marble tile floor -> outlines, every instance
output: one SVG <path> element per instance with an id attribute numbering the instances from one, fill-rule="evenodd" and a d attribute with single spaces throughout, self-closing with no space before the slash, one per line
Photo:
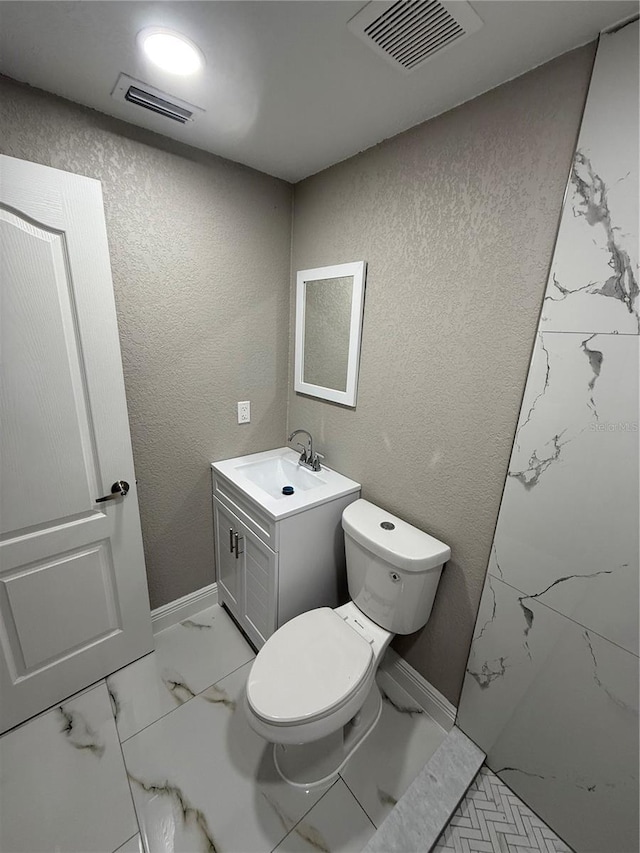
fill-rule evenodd
<path id="1" fill-rule="evenodd" d="M 216 605 L 156 635 L 154 652 L 0 738 L 0 853 L 201 853 L 293 853 L 361 850 L 445 737 L 445 733 L 385 671 L 377 674 L 385 705 L 378 726 L 331 785 L 309 791 L 289 786 L 280 779 L 273 764 L 270 747 L 249 729 L 242 708 L 244 686 L 254 653 L 225 611 Z"/>

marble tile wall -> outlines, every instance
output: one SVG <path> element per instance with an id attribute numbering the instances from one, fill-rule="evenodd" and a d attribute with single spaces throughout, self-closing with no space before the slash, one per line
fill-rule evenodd
<path id="1" fill-rule="evenodd" d="M 487 764 L 577 852 L 628 853 L 638 850 L 638 647 L 639 453 L 638 410 L 640 306 L 638 276 L 638 21 L 601 38 L 568 188 L 508 472 L 456 723 L 487 753 Z"/>

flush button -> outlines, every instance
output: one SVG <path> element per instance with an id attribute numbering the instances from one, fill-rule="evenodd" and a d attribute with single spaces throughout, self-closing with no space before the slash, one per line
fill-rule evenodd
<path id="1" fill-rule="evenodd" d="M 391 530 L 395 529 L 395 525 L 392 523 L 388 521 L 384 521 L 380 523 L 381 528 L 385 529 L 386 530 Z"/>

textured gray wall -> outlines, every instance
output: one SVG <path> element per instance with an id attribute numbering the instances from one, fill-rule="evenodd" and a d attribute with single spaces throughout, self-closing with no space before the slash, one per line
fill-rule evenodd
<path id="1" fill-rule="evenodd" d="M 287 403 L 289 428 L 309 427 L 328 463 L 363 483 L 365 496 L 449 542 L 453 550 L 429 625 L 421 634 L 395 643 L 405 657 L 453 702 L 457 700 L 485 569 L 565 185 L 595 48 L 582 48 L 296 186 L 293 270 L 363 259 L 369 263 L 358 407 L 355 411 L 287 392 L 287 309 L 289 305 L 290 189 L 288 184 L 175 143 L 33 89 L 0 80 L 0 151 L 100 179 L 103 187 L 151 595 L 154 608 L 214 580 L 208 461 L 283 444 Z M 235 424 L 235 401 L 252 399 L 252 424 Z"/>
<path id="2" fill-rule="evenodd" d="M 594 44 L 568 54 L 443 115 L 306 180 L 295 186 L 293 270 L 359 260 L 369 262 L 357 409 L 352 410 L 289 392 L 288 428 L 309 428 L 328 465 L 363 483 L 363 495 L 452 545 L 452 558 L 443 575 L 431 619 L 423 632 L 394 643 L 406 659 L 455 704 L 458 698 L 483 581 L 559 217 L 594 56 Z"/>
<path id="3" fill-rule="evenodd" d="M 283 445 L 285 437 L 291 210 L 291 187 L 287 183 L 168 140 L 55 97 L 2 79 L 0 85 L 1 152 L 102 180 L 134 454 L 139 492 L 151 604 L 154 608 L 214 581 L 209 461 Z M 235 401 L 251 399 L 252 423 L 237 426 Z"/>

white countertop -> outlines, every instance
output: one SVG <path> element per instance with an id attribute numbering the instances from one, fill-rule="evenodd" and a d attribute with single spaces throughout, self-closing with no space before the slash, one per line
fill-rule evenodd
<path id="1" fill-rule="evenodd" d="M 299 453 L 286 446 L 275 449 L 211 463 L 213 470 L 228 480 L 255 502 L 274 520 L 279 520 L 351 493 L 357 492 L 362 488 L 360 484 L 323 465 L 317 473 L 298 465 Z M 246 476 L 247 468 L 242 467 L 263 461 L 282 459 L 285 466 L 294 465 L 304 474 L 305 487 L 296 488 L 295 483 L 274 479 L 269 492 Z M 294 485 L 295 491 L 293 495 L 282 495 L 280 489 L 289 484 Z"/>

